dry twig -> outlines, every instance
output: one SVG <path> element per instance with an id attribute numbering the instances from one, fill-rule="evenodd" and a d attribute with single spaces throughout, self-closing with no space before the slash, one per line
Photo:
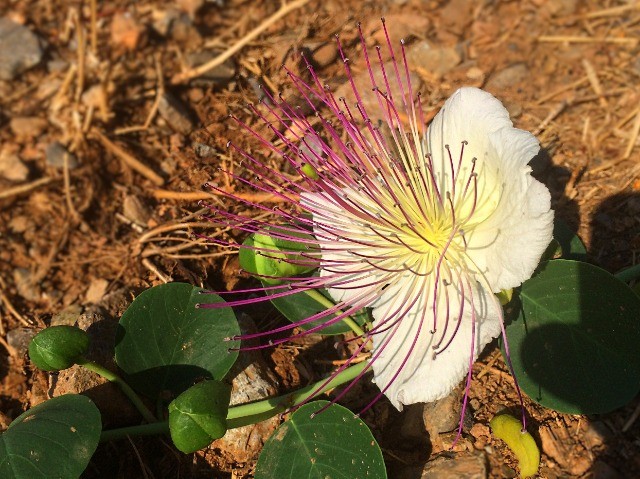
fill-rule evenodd
<path id="1" fill-rule="evenodd" d="M 46 176 L 45 178 L 41 178 L 32 182 L 24 184 L 10 188 L 0 191 L 0 199 L 8 198 L 14 196 L 20 195 L 26 193 L 28 193 L 32 190 L 49 183 L 54 179 Z"/>

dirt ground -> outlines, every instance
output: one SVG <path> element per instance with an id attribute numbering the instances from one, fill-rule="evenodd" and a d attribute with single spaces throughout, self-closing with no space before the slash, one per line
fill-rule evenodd
<path id="1" fill-rule="evenodd" d="M 640 4 L 633 1 L 528 0 L 524 1 L 406 0 L 288 1 L 288 12 L 271 22 L 279 2 L 228 0 L 157 0 L 98 2 L 32 0 L 0 3 L 0 16 L 27 27 L 41 40 L 41 57 L 35 66 L 0 83 L 0 401 L 5 425 L 29 406 L 62 389 L 49 376 L 34 370 L 25 355 L 25 344 L 35 330 L 85 313 L 101 314 L 114 321 L 134 296 L 147 287 L 167 281 L 182 281 L 224 290 L 250 279 L 239 275 L 236 257 L 194 238 L 192 232 L 242 240 L 241 231 L 227 231 L 202 219 L 199 198 L 236 209 L 233 203 L 202 191 L 207 180 L 249 198 L 253 194 L 217 171 L 239 169 L 239 162 L 225 146 L 228 139 L 252 149 L 245 134 L 227 118 L 230 112 L 252 125 L 256 121 L 246 105 L 260 100 L 260 85 L 296 103 L 281 65 L 304 75 L 300 52 L 306 53 L 321 77 L 337 90 L 346 80 L 333 38 L 337 32 L 357 74 L 363 71 L 356 24 L 361 21 L 369 45 L 382 41 L 379 17 L 384 16 L 394 42 L 405 39 L 414 59 L 411 66 L 420 83 L 426 111 L 432 114 L 459 85 L 483 86 L 506 104 L 517 127 L 534 132 L 544 148 L 533 164 L 535 175 L 551 189 L 555 213 L 578 232 L 590 252 L 590 260 L 612 272 L 635 263 L 640 243 L 640 139 Z M 443 453 L 454 457 L 476 451 L 486 457 L 489 478 L 516 477 L 514 458 L 504 445 L 489 436 L 488 421 L 501 408 L 518 408 L 517 396 L 496 344 L 492 344 L 474 367 L 470 416 L 463 440 L 450 451 L 451 433 L 432 432 L 429 442 L 410 428 L 421 420 L 408 410 L 400 416 L 383 400 L 365 418 L 381 445 L 392 478 Z M 632 403 L 612 413 L 596 417 L 562 415 L 525 401 L 542 454 L 540 478 L 640 478 L 640 398 Z M 256 457 L 214 447 L 191 456 L 180 455 L 164 439 L 135 439 L 101 446 L 85 477 L 250 477 Z M 263 355 L 265 375 L 274 378 L 273 394 L 304 385 L 328 373 L 327 360 L 340 360 L 340 352 L 314 341 L 285 345 Z M 245 310 L 260 329 L 283 321 L 274 311 Z M 106 425 L 126 425 L 127 413 L 103 408 Z M 228 51 L 228 59 L 198 76 L 194 68 Z M 349 397 L 347 405 L 357 405 L 357 397 Z"/>

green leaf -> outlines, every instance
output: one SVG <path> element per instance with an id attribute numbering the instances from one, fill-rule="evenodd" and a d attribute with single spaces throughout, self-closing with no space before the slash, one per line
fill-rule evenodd
<path id="1" fill-rule="evenodd" d="M 321 413 L 312 417 L 312 414 L 329 403 L 326 401 L 316 401 L 305 405 L 292 414 L 291 418 L 280 426 L 266 442 L 257 462 L 254 479 L 290 478 L 303 479 L 350 479 L 359 478 L 382 479 L 387 477 L 381 451 L 369 429 L 354 413 L 341 406 L 334 404 Z"/>
<path id="2" fill-rule="evenodd" d="M 495 437 L 505 442 L 518 459 L 521 477 L 527 477 L 535 475 L 538 471 L 540 460 L 540 452 L 532 436 L 526 431 L 522 431 L 522 423 L 517 419 L 507 414 L 501 414 L 493 417 L 490 422 L 490 426 Z"/>
<path id="3" fill-rule="evenodd" d="M 263 234 L 252 234 L 244 242 L 239 254 L 240 265 L 246 271 L 258 277 L 264 283 L 273 285 L 281 283 L 280 277 L 290 277 L 300 275 L 312 271 L 317 268 L 319 263 L 313 261 L 312 257 L 319 256 L 319 245 L 303 242 L 297 242 Z M 280 230 L 273 226 L 272 231 L 284 235 L 298 237 L 303 240 L 316 241 L 312 235 Z M 313 264 L 299 264 L 300 262 L 307 263 L 311 262 Z"/>
<path id="4" fill-rule="evenodd" d="M 41 331 L 33 337 L 29 345 L 29 356 L 32 362 L 40 369 L 46 371 L 57 371 L 66 369 L 74 365 L 77 361 L 87 350 L 89 346 L 89 337 L 85 331 L 73 326 L 60 325 L 47 328 Z"/>
<path id="5" fill-rule="evenodd" d="M 0 477 L 18 479 L 62 478 L 67 479 L 78 478 L 87 466 L 98 444 L 101 431 L 101 418 L 98 410 L 91 400 L 84 396 L 76 395 L 64 395 L 49 400 L 27 411 L 14 420 L 6 431 L 0 435 Z"/>
<path id="6" fill-rule="evenodd" d="M 540 273 L 522 285 L 517 318 L 507 325 L 506 329 L 514 370 L 521 387 L 534 401 L 561 412 L 579 414 L 605 413 L 624 405 L 636 395 L 640 388 L 640 357 L 638 353 L 640 341 L 640 298 L 624 283 L 605 271 L 590 264 L 567 260 L 554 260 L 542 265 Z"/>
<path id="7" fill-rule="evenodd" d="M 272 304 L 290 321 L 295 323 L 312 316 L 333 306 L 334 302 L 330 297 L 326 290 L 315 290 L 320 297 L 320 301 L 316 298 L 316 294 L 310 294 L 304 291 L 287 296 L 271 299 Z M 350 327 L 342 321 L 340 321 L 318 331 L 319 334 L 328 335 L 332 335 L 343 334 L 351 331 Z M 369 319 L 369 315 L 366 310 L 362 310 L 351 316 L 359 326 L 363 326 Z M 300 326 L 302 329 L 306 330 L 323 323 L 332 318 L 328 316 Z M 267 290 L 266 295 L 273 294 Z"/>
<path id="8" fill-rule="evenodd" d="M 210 304 L 224 302 L 216 294 L 199 294 L 200 289 L 184 283 L 171 283 L 157 286 L 145 291 L 136 298 L 121 318 L 115 351 L 117 365 L 126 373 L 133 388 L 154 399 L 161 393 L 173 397 L 186 390 L 198 380 L 203 378 L 221 380 L 236 360 L 238 353 L 228 349 L 240 346 L 238 341 L 225 341 L 225 339 L 239 334 L 240 330 L 232 308 L 226 307 L 213 309 L 197 308 L 197 304 Z"/>
<path id="9" fill-rule="evenodd" d="M 213 380 L 207 380 L 193 386 L 172 401 L 169 406 L 169 424 L 171 437 L 176 447 L 184 453 L 191 453 L 203 448 L 226 433 L 227 427 L 226 419 L 229 406 L 231 391 L 230 385 Z"/>

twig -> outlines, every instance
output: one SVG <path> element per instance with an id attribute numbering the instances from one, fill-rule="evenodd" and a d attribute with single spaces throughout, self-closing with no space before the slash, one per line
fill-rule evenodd
<path id="1" fill-rule="evenodd" d="M 566 101 L 563 101 L 552 110 L 547 116 L 538 126 L 532 133 L 535 136 L 539 135 L 548 125 L 552 121 L 563 112 L 570 102 Z"/>
<path id="2" fill-rule="evenodd" d="M 69 153 L 65 151 L 63 158 L 63 171 L 64 185 L 66 201 L 70 216 L 75 220 L 79 219 L 79 215 L 74 205 L 71 197 L 70 184 L 69 161 Z"/>
<path id="3" fill-rule="evenodd" d="M 608 107 L 608 104 L 605 97 L 603 95 L 603 90 L 598 77 L 592 65 L 585 57 L 582 61 L 585 71 L 590 83 L 593 90 L 594 90 L 595 94 L 599 96 L 599 100 L 600 106 L 605 108 Z"/>
<path id="4" fill-rule="evenodd" d="M 21 185 L 11 188 L 0 191 L 0 199 L 8 198 L 14 196 L 19 195 L 30 192 L 32 190 L 46 184 L 50 183 L 54 179 L 49 177 L 45 177 L 26 184 Z"/>
<path id="5" fill-rule="evenodd" d="M 270 17 L 243 37 L 221 54 L 204 64 L 176 75 L 172 79 L 172 84 L 178 84 L 183 83 L 193 78 L 197 77 L 222 64 L 255 38 L 277 21 L 289 13 L 307 4 L 311 0 L 298 0 L 288 4 L 284 2 L 279 9 Z"/>
<path id="6" fill-rule="evenodd" d="M 114 143 L 110 140 L 98 130 L 94 128 L 93 132 L 95 136 L 103 145 L 106 149 L 115 155 L 127 165 L 145 177 L 158 186 L 162 186 L 164 183 L 164 179 L 147 166 L 138 160 L 125 150 Z"/>
<path id="7" fill-rule="evenodd" d="M 150 239 L 162 233 L 173 231 L 181 229 L 202 227 L 201 228 L 211 227 L 211 223 L 207 222 L 190 222 L 182 223 L 178 222 L 180 223 L 165 224 L 148 231 L 144 234 L 138 239 L 138 243 L 144 243 L 150 241 Z"/>
<path id="8" fill-rule="evenodd" d="M 169 276 L 167 276 L 161 272 L 159 270 L 148 258 L 146 258 L 142 260 L 142 264 L 156 275 L 159 279 L 165 283 L 168 283 L 172 281 L 172 278 Z"/>
<path id="9" fill-rule="evenodd" d="M 629 10 L 640 9 L 640 3 L 634 1 L 634 3 L 617 7 L 615 7 L 594 11 L 584 14 L 584 17 L 589 19 L 602 17 L 609 16 L 617 16 Z"/>
<path id="10" fill-rule="evenodd" d="M 544 96 L 536 101 L 537 104 L 541 104 L 563 92 L 574 89 L 589 81 L 588 77 L 585 77 L 570 84 L 566 85 L 551 93 Z"/>
<path id="11" fill-rule="evenodd" d="M 225 195 L 224 193 L 214 192 L 202 192 L 198 191 L 188 192 L 178 192 L 161 189 L 157 189 L 153 191 L 153 196 L 158 199 L 167 199 L 187 201 L 195 201 L 209 199 Z M 234 193 L 233 196 L 239 199 L 258 203 L 277 203 L 286 202 L 287 200 L 271 193 L 262 193 L 257 192 L 253 193 Z"/>
<path id="12" fill-rule="evenodd" d="M 623 433 L 628 431 L 639 417 L 640 417 L 640 404 L 638 404 L 638 405 L 632 414 L 624 425 L 622 429 Z"/>
<path id="13" fill-rule="evenodd" d="M 23 317 L 15 308 L 12 304 L 2 290 L 5 290 L 6 290 L 6 285 L 0 277 L 0 286 L 2 289 L 0 292 L 0 297 L 6 308 L 9 312 L 12 315 L 20 322 L 25 326 L 31 327 L 33 325 Z"/>
<path id="14" fill-rule="evenodd" d="M 90 0 L 91 32 L 91 50 L 94 55 L 97 55 L 97 0 Z"/>
<path id="15" fill-rule="evenodd" d="M 568 36 L 541 36 L 537 38 L 539 42 L 544 42 L 561 43 L 565 42 L 570 43 L 605 43 L 624 44 L 628 44 L 632 46 L 636 46 L 639 40 L 635 38 L 603 37 Z"/>
<path id="16" fill-rule="evenodd" d="M 77 13 L 76 17 L 77 53 L 77 61 L 78 65 L 75 98 L 76 103 L 79 103 L 84 89 L 85 73 L 85 65 L 86 37 L 81 18 L 81 14 Z"/>

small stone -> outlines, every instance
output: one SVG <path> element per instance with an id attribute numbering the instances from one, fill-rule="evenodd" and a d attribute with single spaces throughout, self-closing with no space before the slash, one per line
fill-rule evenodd
<path id="1" fill-rule="evenodd" d="M 48 123 L 45 119 L 38 117 L 15 117 L 10 120 L 9 126 L 14 135 L 21 137 L 30 138 L 36 137 L 42 134 L 42 133 L 47 127 Z"/>
<path id="2" fill-rule="evenodd" d="M 32 276 L 29 270 L 22 268 L 16 268 L 13 273 L 14 281 L 19 295 L 27 300 L 36 302 L 39 301 L 41 291 L 39 285 L 34 283 Z"/>
<path id="3" fill-rule="evenodd" d="M 58 142 L 53 142 L 46 147 L 45 154 L 47 165 L 52 167 L 59 168 L 64 168 L 64 156 L 68 154 L 68 165 L 69 169 L 73 169 L 77 167 L 78 163 L 76 158 L 73 154 L 69 153 L 63 145 Z"/>
<path id="4" fill-rule="evenodd" d="M 35 335 L 36 331 L 30 328 L 15 328 L 7 332 L 6 337 L 7 343 L 14 348 L 19 356 L 23 355 L 27 352 L 29 344 L 31 340 Z"/>
<path id="5" fill-rule="evenodd" d="M 91 282 L 87 291 L 85 294 L 85 302 L 92 304 L 99 303 L 103 298 L 109 285 L 108 281 L 104 279 L 93 279 Z"/>
<path id="6" fill-rule="evenodd" d="M 21 182 L 27 180 L 29 173 L 29 169 L 16 154 L 12 153 L 5 149 L 0 152 L 0 176 L 1 176 L 10 181 Z"/>
<path id="7" fill-rule="evenodd" d="M 487 90 L 499 91 L 511 88 L 517 84 L 522 82 L 529 77 L 529 70 L 526 64 L 522 63 L 517 63 L 512 65 L 511 65 L 491 76 L 486 86 Z"/>
<path id="8" fill-rule="evenodd" d="M 3 16 L 0 20 L 0 79 L 5 80 L 11 80 L 15 78 L 23 72 L 35 66 L 41 61 L 43 53 L 40 39 L 26 27 L 17 23 Z"/>
<path id="9" fill-rule="evenodd" d="M 477 67 L 471 67 L 466 73 L 467 78 L 471 79 L 472 80 L 480 81 L 484 80 L 485 75 L 484 71 Z"/>
<path id="10" fill-rule="evenodd" d="M 191 119 L 191 115 L 185 106 L 175 97 L 169 93 L 165 92 L 161 98 L 159 104 L 158 111 L 160 115 L 174 131 L 186 135 L 193 131 L 194 125 Z"/>
<path id="11" fill-rule="evenodd" d="M 428 432 L 431 437 L 438 435 L 438 434 L 452 431 L 458 427 L 461 411 L 462 388 L 458 387 L 451 392 L 448 396 L 439 400 L 424 404 L 423 411 L 423 423 Z"/>
<path id="12" fill-rule="evenodd" d="M 92 86 L 84 91 L 81 97 L 82 103 L 88 107 L 99 108 L 105 103 L 106 97 L 105 93 L 105 89 L 102 84 L 97 84 Z"/>
<path id="13" fill-rule="evenodd" d="M 120 46 L 129 51 L 132 51 L 136 49 L 140 46 L 145 29 L 130 12 L 118 12 L 113 15 L 111 26 L 111 40 L 114 45 Z"/>
<path id="14" fill-rule="evenodd" d="M 192 80 L 192 85 L 202 85 L 213 84 L 217 86 L 226 86 L 234 77 L 236 72 L 235 63 L 230 59 Z M 192 68 L 202 65 L 217 57 L 222 52 L 219 50 L 202 50 L 204 51 L 193 52 L 186 55 L 185 60 L 186 64 Z"/>
<path id="15" fill-rule="evenodd" d="M 461 62 L 461 57 L 457 49 L 453 47 L 441 46 L 431 46 L 429 42 L 423 41 L 411 47 L 407 53 L 408 60 L 409 64 L 420 67 L 438 78 L 440 78 L 447 74 Z"/>
<path id="16" fill-rule="evenodd" d="M 401 39 L 408 41 L 415 37 L 424 38 L 427 34 L 431 22 L 427 15 L 417 15 L 410 13 L 393 13 L 385 15 L 385 24 L 389 37 L 394 41 L 398 41 Z M 379 18 L 373 18 L 367 26 L 368 36 L 374 39 L 377 44 L 382 45 L 386 45 L 386 37 L 384 32 L 383 25 Z"/>
<path id="17" fill-rule="evenodd" d="M 338 50 L 336 44 L 333 42 L 328 42 L 321 45 L 315 49 L 312 53 L 312 59 L 315 64 L 320 68 L 326 67 L 331 64 L 337 59 L 338 55 Z"/>
<path id="18" fill-rule="evenodd" d="M 266 365 L 261 355 L 254 351 L 246 351 L 247 354 L 242 354 L 229 372 L 229 377 L 233 377 L 231 398 L 230 405 L 235 405 L 258 401 L 273 396 L 277 393 L 277 381 L 273 374 Z M 232 463 L 244 463 L 256 458 L 264 443 L 280 423 L 280 419 L 276 416 L 256 424 L 228 430 L 224 437 L 213 442 L 210 447 L 217 457 L 225 458 Z M 256 331 L 255 323 L 246 315 L 240 315 L 238 319 L 242 333 L 245 334 Z"/>
<path id="19" fill-rule="evenodd" d="M 436 458 L 426 463 L 421 472 L 412 477 L 416 479 L 449 479 L 453 478 L 460 479 L 487 479 L 486 455 L 482 452 L 474 452 L 472 453 L 461 453 L 457 454 L 452 457 L 442 456 Z M 404 476 L 408 478 L 412 476 Z"/>
<path id="20" fill-rule="evenodd" d="M 595 421 L 589 423 L 584 433 L 583 440 L 586 446 L 590 449 L 603 445 L 613 437 L 614 433 L 603 421 Z"/>
<path id="21" fill-rule="evenodd" d="M 20 234 L 25 232 L 31 225 L 30 218 L 24 215 L 16 216 L 12 217 L 8 224 L 9 227 L 12 232 Z"/>
<path id="22" fill-rule="evenodd" d="M 136 196 L 132 195 L 127 195 L 124 200 L 123 205 L 123 215 L 131 221 L 141 226 L 147 226 L 148 222 L 151 217 L 151 213 L 144 203 Z"/>
<path id="23" fill-rule="evenodd" d="M 77 304 L 72 304 L 61 311 L 53 315 L 50 322 L 50 326 L 58 326 L 60 325 L 75 326 L 82 312 L 82 307 Z"/>

